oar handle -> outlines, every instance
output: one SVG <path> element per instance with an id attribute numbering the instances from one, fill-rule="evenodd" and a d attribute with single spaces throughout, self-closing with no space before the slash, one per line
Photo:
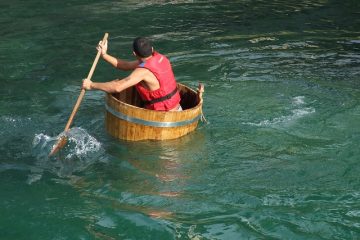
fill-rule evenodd
<path id="1" fill-rule="evenodd" d="M 89 79 L 91 79 L 94 72 L 96 66 L 101 54 L 101 51 L 99 50 L 96 56 L 92 66 L 87 77 Z M 102 43 L 103 43 L 107 40 L 108 36 L 108 32 L 107 34 L 106 32 L 103 38 Z"/>
<path id="2" fill-rule="evenodd" d="M 67 123 L 65 127 L 64 131 L 66 131 L 69 129 L 78 110 L 82 100 L 85 94 L 85 89 L 82 89 L 80 94 L 75 105 Z M 87 77 L 89 79 L 91 79 L 101 54 L 101 51 L 98 51 L 89 73 Z M 105 34 L 102 41 L 106 41 L 108 37 L 108 33 L 105 33 Z"/>

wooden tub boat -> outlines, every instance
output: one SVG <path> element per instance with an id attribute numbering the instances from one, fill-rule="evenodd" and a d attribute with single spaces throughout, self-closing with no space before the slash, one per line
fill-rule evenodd
<path id="1" fill-rule="evenodd" d="M 204 88 L 202 84 L 199 85 L 199 89 L 195 91 L 188 87 L 182 84 L 178 84 L 178 89 L 181 96 L 181 104 L 183 111 L 178 112 L 172 111 L 170 112 L 149 110 L 141 107 L 142 103 L 139 95 L 134 87 L 125 90 L 120 93 L 106 95 L 106 128 L 109 134 L 117 138 L 130 141 L 149 140 L 165 140 L 178 138 L 187 134 L 195 130 L 202 115 L 202 106 L 203 102 L 202 95 Z"/>

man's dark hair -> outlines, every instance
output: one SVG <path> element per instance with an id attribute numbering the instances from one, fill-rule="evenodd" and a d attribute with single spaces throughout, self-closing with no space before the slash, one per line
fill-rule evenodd
<path id="1" fill-rule="evenodd" d="M 142 37 L 138 37 L 134 39 L 133 44 L 133 51 L 140 57 L 148 57 L 152 55 L 152 46 L 151 41 L 146 38 Z"/>

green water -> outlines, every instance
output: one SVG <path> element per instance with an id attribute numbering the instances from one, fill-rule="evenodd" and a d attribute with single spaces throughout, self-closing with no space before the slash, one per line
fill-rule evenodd
<path id="1" fill-rule="evenodd" d="M 2 0 L 0 6 L 0 239 L 290 239 L 360 239 L 360 177 L 360 2 L 355 0 L 339 1 L 332 0 L 220 1 L 80 1 Z M 205 84 L 204 112 L 209 124 L 202 123 L 194 133 L 179 139 L 165 142 L 126 142 L 113 139 L 104 130 L 104 94 L 100 92 L 87 92 L 70 132 L 70 144 L 52 159 L 46 157 L 58 134 L 62 132 L 80 91 L 81 79 L 86 77 L 96 54 L 95 46 L 106 31 L 110 34 L 109 53 L 131 61 L 131 40 L 139 35 L 151 37 L 156 49 L 170 57 L 178 81 L 196 89 L 199 81 Z M 94 81 L 106 81 L 127 75 L 100 61 L 93 77 Z"/>

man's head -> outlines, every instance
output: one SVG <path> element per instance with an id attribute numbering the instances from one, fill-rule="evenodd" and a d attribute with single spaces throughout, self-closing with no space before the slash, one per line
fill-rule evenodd
<path id="1" fill-rule="evenodd" d="M 153 48 L 150 41 L 146 38 L 142 37 L 138 37 L 134 39 L 133 44 L 133 50 L 136 56 L 140 57 L 141 58 L 145 58 L 151 56 L 153 51 Z"/>

